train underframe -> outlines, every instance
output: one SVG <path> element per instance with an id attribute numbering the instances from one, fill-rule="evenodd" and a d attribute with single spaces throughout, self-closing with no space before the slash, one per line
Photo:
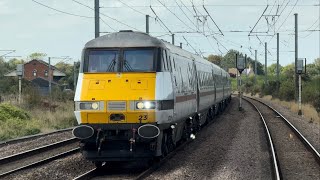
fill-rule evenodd
<path id="1" fill-rule="evenodd" d="M 90 125 L 94 130 L 94 135 L 87 139 L 81 140 L 80 145 L 81 151 L 85 158 L 91 161 L 95 162 L 96 166 L 101 166 L 102 162 L 123 161 L 135 161 L 143 159 L 147 160 L 158 159 L 165 156 L 176 148 L 177 145 L 182 142 L 195 137 L 195 134 L 205 125 L 224 110 L 227 105 L 231 100 L 231 96 L 226 99 L 202 111 L 191 115 L 175 123 L 157 125 L 160 130 L 159 136 L 152 138 L 144 138 L 138 135 L 137 130 L 142 124 L 98 124 Z"/>

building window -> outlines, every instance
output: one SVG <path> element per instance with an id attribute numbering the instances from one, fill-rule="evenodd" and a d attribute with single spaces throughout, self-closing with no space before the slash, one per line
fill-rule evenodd
<path id="1" fill-rule="evenodd" d="M 37 75 L 37 70 L 34 69 L 33 72 L 33 76 L 36 77 Z"/>
<path id="2" fill-rule="evenodd" d="M 44 76 L 47 77 L 48 77 L 48 70 L 45 70 L 44 72 Z"/>

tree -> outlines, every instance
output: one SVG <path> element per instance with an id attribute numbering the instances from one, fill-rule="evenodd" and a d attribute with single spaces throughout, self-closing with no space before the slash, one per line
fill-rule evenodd
<path id="1" fill-rule="evenodd" d="M 271 64 L 268 68 L 267 66 L 268 74 L 269 75 L 277 75 L 277 64 L 275 63 L 273 64 Z M 279 64 L 279 74 L 281 72 L 282 68 L 281 64 L 280 66 Z"/>
<path id="2" fill-rule="evenodd" d="M 221 66 L 221 62 L 223 58 L 222 56 L 216 55 L 210 54 L 212 55 L 209 55 L 206 59 L 211 62 L 219 66 Z"/>
<path id="3" fill-rule="evenodd" d="M 56 69 L 57 68 L 61 71 L 65 73 L 66 75 L 65 77 L 61 78 L 59 82 L 64 85 L 66 86 L 66 88 L 74 89 L 75 88 L 73 82 L 74 84 L 74 67 L 73 65 L 62 62 L 60 62 L 55 65 Z M 80 62 L 77 62 L 76 65 L 76 72 L 75 72 L 78 77 L 78 71 L 80 66 Z"/>
<path id="4" fill-rule="evenodd" d="M 22 59 L 12 58 L 14 59 L 10 59 L 8 62 L 8 65 L 10 69 L 15 69 L 16 68 L 18 64 L 23 64 L 26 62 Z"/>
<path id="5" fill-rule="evenodd" d="M 284 77 L 285 76 L 286 79 L 294 79 L 295 72 L 294 69 L 294 64 L 292 64 L 294 63 L 290 64 L 286 66 L 285 66 L 281 69 L 281 73 Z"/>
<path id="6" fill-rule="evenodd" d="M 235 68 L 235 63 L 236 55 L 237 53 L 239 57 L 245 57 L 245 55 L 244 55 L 238 51 L 232 49 L 227 52 L 227 53 L 223 58 L 222 62 L 221 63 L 223 67 L 230 68 Z M 263 65 L 259 62 L 257 62 L 257 73 L 258 75 L 262 75 L 264 74 Z M 255 69 L 255 65 L 254 61 L 251 57 L 247 56 L 247 66 L 251 65 L 252 68 Z"/>
<path id="7" fill-rule="evenodd" d="M 27 57 L 32 60 L 35 59 L 40 60 L 44 60 L 44 59 L 47 55 L 48 54 L 37 52 L 35 52 L 31 54 Z"/>

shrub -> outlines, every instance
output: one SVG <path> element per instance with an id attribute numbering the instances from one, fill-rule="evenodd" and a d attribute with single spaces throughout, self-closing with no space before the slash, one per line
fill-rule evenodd
<path id="1" fill-rule="evenodd" d="M 283 82 L 282 82 L 280 87 L 279 94 L 279 98 L 282 100 L 290 101 L 295 99 L 295 93 L 294 82 L 292 81 L 285 81 Z"/>
<path id="2" fill-rule="evenodd" d="M 7 119 L 16 118 L 23 120 L 30 120 L 30 115 L 28 113 L 21 109 L 16 107 L 9 104 L 7 104 L 3 103 L 5 104 L 0 104 L 0 121 L 6 121 Z"/>
<path id="3" fill-rule="evenodd" d="M 40 133 L 40 128 L 39 130 L 38 124 L 33 121 L 27 121 L 17 118 L 16 118 L 7 119 L 7 120 L 3 122 L 0 122 L 1 127 L 0 134 L 0 141 L 1 141 L 18 137 L 22 136 L 31 135 L 35 134 Z"/>
<path id="4" fill-rule="evenodd" d="M 320 90 L 319 86 L 320 78 L 316 78 L 311 81 L 304 83 L 303 82 L 302 89 L 302 101 L 304 102 L 308 102 L 312 104 L 316 109 L 319 113 L 320 109 Z"/>
<path id="5" fill-rule="evenodd" d="M 7 139 L 14 138 L 21 136 L 23 136 L 35 134 L 40 132 L 40 130 L 39 126 L 37 122 L 31 119 L 31 117 L 28 113 L 21 109 L 16 107 L 9 104 L 0 104 L 0 139 L 2 141 Z"/>
<path id="6" fill-rule="evenodd" d="M 263 84 L 262 87 L 262 94 L 265 95 L 275 95 L 277 92 L 277 81 L 271 80 L 273 81 L 269 81 L 267 85 Z"/>

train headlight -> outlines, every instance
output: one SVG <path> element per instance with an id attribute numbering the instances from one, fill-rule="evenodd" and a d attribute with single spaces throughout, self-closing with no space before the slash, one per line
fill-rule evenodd
<path id="1" fill-rule="evenodd" d="M 136 105 L 137 109 L 143 109 L 144 107 L 144 103 L 142 102 L 138 102 Z"/>
<path id="2" fill-rule="evenodd" d="M 102 110 L 104 109 L 104 103 L 102 102 L 75 102 L 75 106 L 76 110 Z"/>
<path id="3" fill-rule="evenodd" d="M 156 102 L 154 101 L 142 101 L 144 102 L 139 101 L 141 102 L 136 102 L 136 109 L 140 110 L 145 109 L 155 109 L 156 107 Z"/>
<path id="4" fill-rule="evenodd" d="M 97 110 L 99 107 L 99 103 L 95 102 L 91 104 L 92 109 Z"/>
<path id="5" fill-rule="evenodd" d="M 151 107 L 151 103 L 149 102 L 145 102 L 144 105 L 146 109 L 150 109 Z"/>

